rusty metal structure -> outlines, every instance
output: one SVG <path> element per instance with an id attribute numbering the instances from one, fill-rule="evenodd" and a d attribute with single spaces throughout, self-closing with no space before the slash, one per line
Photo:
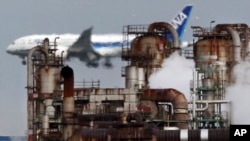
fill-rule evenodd
<path id="1" fill-rule="evenodd" d="M 165 58 L 175 51 L 180 49 L 179 44 L 178 34 L 176 30 L 169 23 L 161 22 L 157 22 L 149 25 L 130 25 L 123 28 L 124 39 L 124 43 L 122 49 L 122 59 L 128 62 L 129 66 L 126 66 L 123 76 L 126 76 L 126 87 L 130 88 L 134 88 L 137 84 L 139 88 L 145 87 L 143 88 L 148 87 L 148 79 L 151 74 L 155 71 L 161 68 L 162 63 Z M 174 41 L 170 41 L 166 36 L 172 36 Z M 132 40 L 131 43 L 128 41 Z"/>
<path id="2" fill-rule="evenodd" d="M 193 35 L 196 39 L 193 46 L 193 58 L 195 62 L 194 78 L 191 85 L 192 99 L 193 106 L 192 109 L 192 119 L 196 121 L 191 125 L 196 129 L 200 128 L 215 127 L 225 127 L 230 123 L 229 119 L 229 111 L 222 111 L 222 104 L 226 104 L 230 102 L 225 99 L 226 92 L 225 88 L 233 84 L 234 82 L 234 78 L 232 75 L 232 70 L 235 65 L 236 64 L 243 60 L 247 60 L 249 57 L 249 43 L 250 35 L 249 37 L 250 30 L 247 24 L 240 23 L 234 24 L 218 24 L 212 28 L 208 29 L 203 27 L 197 26 L 192 26 L 193 31 Z"/>
<path id="3" fill-rule="evenodd" d="M 238 48 L 239 42 L 233 30 L 219 25 L 207 36 L 201 34 L 203 29 L 199 27 L 193 27 L 194 31 L 194 36 L 200 38 L 194 45 L 194 58 L 196 62 L 196 69 L 194 69 L 194 79 L 191 84 L 192 101 L 188 101 L 184 94 L 173 88 L 153 89 L 149 87 L 149 78 L 152 73 L 160 69 L 162 64 L 163 60 L 176 51 L 180 53 L 178 34 L 171 24 L 163 22 L 157 22 L 149 25 L 129 25 L 123 27 L 124 39 L 122 49 L 122 59 L 128 62 L 128 65 L 122 68 L 122 76 L 125 77 L 125 88 L 77 87 L 75 87 L 73 68 L 65 65 L 61 56 L 56 56 L 56 38 L 53 45 L 46 38 L 42 45 L 34 47 L 31 51 L 28 57 L 27 73 L 28 77 L 27 85 L 28 103 L 27 107 L 28 111 L 28 141 L 116 141 L 120 140 L 127 141 L 131 140 L 136 141 L 160 141 L 164 140 L 183 141 L 225 141 L 229 140 L 229 131 L 228 126 L 230 122 L 226 114 L 221 111 L 221 105 L 230 103 L 224 99 L 227 74 L 224 70 L 227 66 L 219 64 L 227 64 L 231 61 L 237 61 L 238 57 Z M 234 53 L 226 50 L 224 54 L 217 50 L 222 50 L 225 48 L 220 48 L 214 49 L 214 42 L 223 42 L 216 44 L 217 46 L 231 43 L 232 49 L 236 48 Z M 220 34 L 225 34 L 229 37 L 222 38 Z M 168 36 L 172 36 L 174 40 L 169 40 Z M 235 59 L 228 58 L 236 54 Z M 210 36 L 213 33 L 215 37 Z M 212 61 L 211 58 L 217 58 Z M 243 33 L 243 29 L 239 30 Z M 224 63 L 221 61 L 229 61 Z M 210 39 L 213 39 L 211 44 Z M 220 41 L 223 39 L 227 41 Z"/>

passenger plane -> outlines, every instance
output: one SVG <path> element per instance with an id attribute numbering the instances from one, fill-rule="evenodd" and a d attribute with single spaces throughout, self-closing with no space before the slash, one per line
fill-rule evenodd
<path id="1" fill-rule="evenodd" d="M 81 35 L 71 34 L 62 34 L 58 35 L 54 34 L 48 35 L 32 35 L 21 37 L 17 39 L 11 44 L 7 48 L 7 53 L 23 58 L 22 64 L 26 64 L 26 60 L 25 58 L 28 54 L 30 49 L 42 43 L 45 38 L 48 38 L 50 42 L 55 40 L 57 38 L 56 42 L 57 46 L 56 45 L 58 56 L 64 50 L 63 57 L 69 59 L 73 57 L 79 58 L 83 62 L 85 62 L 87 66 L 96 67 L 99 65 L 98 61 L 102 58 L 106 59 L 104 66 L 108 67 L 112 67 L 112 64 L 110 62 L 110 57 L 118 57 L 121 55 L 123 39 L 123 34 L 106 34 L 92 35 L 92 26 L 88 30 L 83 31 Z M 170 23 L 173 27 L 177 30 L 181 44 L 181 47 L 185 47 L 190 44 L 187 42 L 183 42 L 182 39 L 187 23 L 191 14 L 192 9 L 193 5 L 186 5 L 173 19 Z"/>

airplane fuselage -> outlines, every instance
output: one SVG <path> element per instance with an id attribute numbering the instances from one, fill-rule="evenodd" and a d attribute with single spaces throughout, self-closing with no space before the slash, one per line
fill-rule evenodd
<path id="1" fill-rule="evenodd" d="M 45 38 L 49 38 L 50 42 L 52 42 L 52 44 L 50 44 L 52 48 L 56 44 L 55 48 L 56 47 L 58 50 L 58 54 L 62 51 L 66 52 L 73 44 L 79 37 L 79 35 L 73 34 L 63 34 L 59 35 L 32 35 L 17 39 L 16 41 L 9 45 L 6 51 L 10 54 L 15 55 L 17 55 L 21 57 L 26 57 L 31 49 L 37 45 L 41 45 L 43 41 Z M 110 57 L 115 57 L 120 55 L 121 53 L 122 40 L 122 36 L 113 34 L 109 35 L 107 34 L 103 34 L 105 35 L 94 35 L 91 37 L 93 41 L 92 40 L 92 45 L 93 49 L 103 57 L 107 56 Z M 60 37 L 55 42 L 54 41 L 56 37 Z M 110 38 L 106 40 L 102 37 L 104 37 L 107 36 L 106 38 Z"/>
<path id="2" fill-rule="evenodd" d="M 14 55 L 18 55 L 19 57 L 24 58 L 28 55 L 30 49 L 42 43 L 45 38 L 48 38 L 51 43 L 52 47 L 56 44 L 56 55 L 63 55 L 64 58 L 68 59 L 72 57 L 78 57 L 82 62 L 86 62 L 88 64 L 92 64 L 97 62 L 101 58 L 109 58 L 105 60 L 107 60 L 111 57 L 117 57 L 121 56 L 123 43 L 124 43 L 122 34 L 107 34 L 91 35 L 92 27 L 82 32 L 84 33 L 80 35 L 74 34 L 64 34 L 58 35 L 54 34 L 46 35 L 32 35 L 19 38 L 9 45 L 6 51 L 10 54 Z M 180 47 L 185 47 L 190 44 L 187 42 L 183 42 L 182 39 L 183 34 L 192 10 L 193 5 L 186 5 L 173 19 L 170 23 L 175 28 L 178 33 L 178 36 L 181 41 Z M 171 41 L 171 35 L 168 39 Z M 130 43 L 131 40 L 128 40 L 127 43 Z M 59 37 L 59 39 L 55 38 Z"/>

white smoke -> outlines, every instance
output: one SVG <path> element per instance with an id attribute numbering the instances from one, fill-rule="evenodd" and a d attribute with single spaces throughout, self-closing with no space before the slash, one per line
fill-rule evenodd
<path id="1" fill-rule="evenodd" d="M 166 59 L 164 61 L 162 65 L 162 69 L 159 70 L 151 75 L 149 79 L 149 84 L 150 88 L 173 88 L 181 92 L 185 95 L 188 100 L 190 100 L 190 82 L 192 79 L 193 70 L 195 65 L 194 66 L 194 61 L 190 59 L 187 59 L 183 56 L 181 56 L 176 52 L 174 53 Z"/>
<path id="2" fill-rule="evenodd" d="M 193 60 L 186 59 L 185 57 L 178 55 L 178 53 L 173 53 L 169 58 L 165 59 L 161 69 L 151 75 L 149 79 L 149 84 L 150 88 L 172 88 L 176 89 L 184 94 L 189 102 L 190 98 L 190 82 L 193 78 L 193 71 L 195 64 Z M 230 107 L 221 107 L 226 109 L 227 112 L 232 112 L 228 114 L 231 124 L 250 124 L 250 109 L 249 111 L 250 103 L 250 62 L 241 62 L 235 66 L 233 70 L 232 75 L 235 79 L 235 83 L 232 85 L 226 88 L 226 100 L 231 100 Z"/>
<path id="3" fill-rule="evenodd" d="M 235 83 L 231 86 L 226 89 L 226 99 L 230 100 L 231 102 L 231 124 L 250 124 L 250 109 L 249 111 L 250 103 L 250 63 L 248 62 L 241 62 L 235 66 L 232 73 L 233 73 L 233 77 L 235 78 Z"/>

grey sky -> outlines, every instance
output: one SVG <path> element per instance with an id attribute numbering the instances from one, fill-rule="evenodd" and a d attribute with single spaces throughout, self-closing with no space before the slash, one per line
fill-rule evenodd
<path id="1" fill-rule="evenodd" d="M 80 33 L 85 29 L 94 25 L 93 33 L 121 33 L 122 26 L 130 24 L 148 24 L 157 21 L 170 21 L 177 12 L 186 4 L 194 4 L 194 9 L 185 34 L 184 39 L 192 40 L 192 31 L 190 27 L 192 25 L 209 26 L 210 21 L 214 20 L 218 23 L 250 23 L 249 8 L 250 0 L 242 0 L 238 1 L 234 0 L 154 0 L 73 0 L 6 0 L 0 2 L 0 16 L 1 20 L 0 31 L 0 44 L 1 48 L 0 55 L 1 56 L 0 63 L 1 67 L 0 72 L 0 87 L 1 91 L 0 108 L 1 117 L 0 124 L 0 135 L 24 135 L 27 129 L 26 102 L 27 99 L 25 86 L 27 85 L 26 73 L 26 66 L 21 65 L 21 59 L 16 56 L 13 56 L 6 53 L 5 49 L 14 39 L 26 35 L 44 33 Z M 92 69 L 86 68 L 84 64 L 75 59 L 68 63 L 75 71 L 76 79 L 80 80 L 84 79 L 89 80 L 101 80 L 101 87 L 124 87 L 124 78 L 121 78 L 121 67 L 126 64 L 119 58 L 111 61 L 114 63 L 115 68 L 111 70 L 103 69 Z"/>

